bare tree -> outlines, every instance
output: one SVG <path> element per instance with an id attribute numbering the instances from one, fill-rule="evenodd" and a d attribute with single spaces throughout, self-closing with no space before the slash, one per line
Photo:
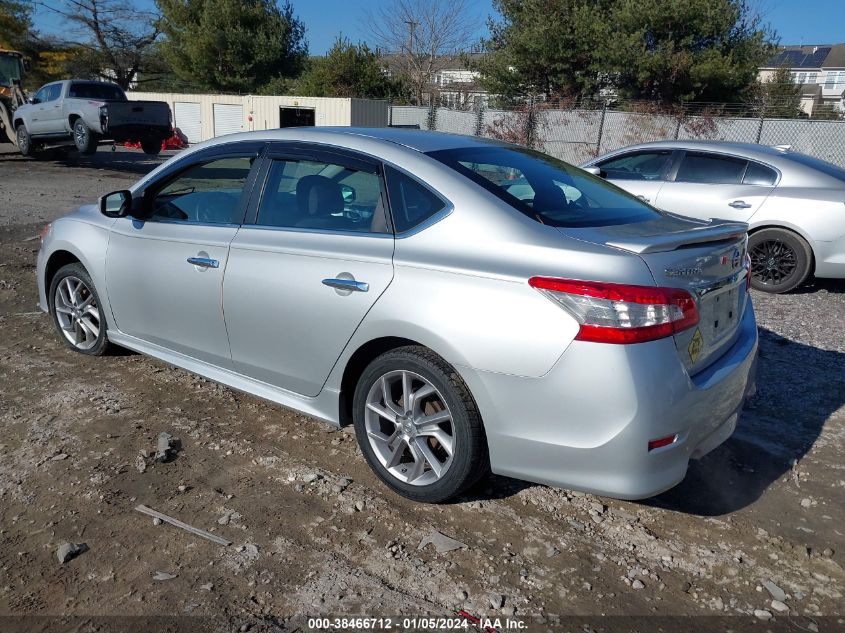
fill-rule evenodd
<path id="1" fill-rule="evenodd" d="M 424 94 L 433 89 L 433 77 L 438 69 L 439 58 L 448 55 L 456 57 L 470 48 L 477 39 L 481 18 L 471 10 L 471 4 L 465 0 L 395 0 L 367 13 L 367 26 L 372 34 L 374 42 L 388 57 L 391 72 L 400 76 L 407 84 L 416 103 L 422 103 Z"/>
<path id="2" fill-rule="evenodd" d="M 160 32 L 157 26 L 158 14 L 137 9 L 130 0 L 56 0 L 52 2 L 38 2 L 44 9 L 63 15 L 73 28 L 71 32 L 77 36 L 78 40 L 69 40 L 67 44 L 80 47 L 83 52 L 75 62 L 77 69 L 85 70 L 90 76 L 113 81 L 126 90 L 136 81 L 139 70 L 158 70 L 152 52 Z"/>

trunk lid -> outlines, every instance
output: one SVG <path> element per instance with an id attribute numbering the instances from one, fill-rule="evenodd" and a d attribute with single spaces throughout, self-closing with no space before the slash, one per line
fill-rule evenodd
<path id="1" fill-rule="evenodd" d="M 587 228 L 559 228 L 561 232 L 571 238 L 604 245 L 634 253 L 645 261 L 658 287 L 685 288 L 696 300 L 700 317 L 699 325 L 674 335 L 679 358 L 691 375 L 704 369 L 715 361 L 735 342 L 747 302 L 746 280 L 747 224 L 721 220 L 698 220 L 666 213 L 658 219 L 646 222 Z"/>

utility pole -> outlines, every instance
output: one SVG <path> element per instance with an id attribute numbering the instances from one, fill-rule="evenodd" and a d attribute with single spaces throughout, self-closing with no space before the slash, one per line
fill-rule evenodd
<path id="1" fill-rule="evenodd" d="M 408 54 L 408 74 L 413 77 L 415 73 L 414 61 L 413 56 L 413 51 L 415 32 L 416 27 L 419 25 L 419 22 L 412 19 L 403 21 L 408 25 L 409 29 Z M 420 98 L 419 94 L 416 98 Z"/>

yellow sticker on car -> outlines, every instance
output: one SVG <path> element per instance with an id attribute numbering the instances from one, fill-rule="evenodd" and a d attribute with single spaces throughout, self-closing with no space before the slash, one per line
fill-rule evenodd
<path id="1" fill-rule="evenodd" d="M 703 343 L 703 338 L 701 334 L 700 329 L 697 328 L 689 344 L 688 348 L 688 352 L 692 363 L 695 363 L 700 354 Z"/>

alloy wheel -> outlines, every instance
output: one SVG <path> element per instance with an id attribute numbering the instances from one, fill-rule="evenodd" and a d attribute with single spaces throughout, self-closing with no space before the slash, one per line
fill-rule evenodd
<path id="1" fill-rule="evenodd" d="M 25 129 L 21 125 L 17 131 L 17 141 L 19 150 L 24 154 L 28 152 L 29 146 L 29 141 L 28 136 Z"/>
<path id="2" fill-rule="evenodd" d="M 403 369 L 386 373 L 374 382 L 367 395 L 364 421 L 368 441 L 381 465 L 394 477 L 404 483 L 419 486 L 429 485 L 441 479 L 451 465 L 456 446 L 452 415 L 443 397 L 430 382 L 418 374 Z"/>
<path id="3" fill-rule="evenodd" d="M 752 247 L 749 252 L 753 277 L 762 284 L 780 284 L 795 274 L 798 265 L 796 253 L 791 247 L 780 240 L 766 240 Z"/>
<path id="4" fill-rule="evenodd" d="M 101 324 L 99 309 L 94 295 L 85 283 L 79 277 L 69 276 L 61 280 L 56 288 L 54 299 L 54 308 L 56 317 L 63 334 L 70 344 L 81 350 L 87 350 L 93 348 L 99 339 Z"/>
<path id="5" fill-rule="evenodd" d="M 74 128 L 74 133 L 76 146 L 79 148 L 85 147 L 87 144 L 87 137 L 88 133 L 87 129 L 83 123 L 79 122 Z"/>

